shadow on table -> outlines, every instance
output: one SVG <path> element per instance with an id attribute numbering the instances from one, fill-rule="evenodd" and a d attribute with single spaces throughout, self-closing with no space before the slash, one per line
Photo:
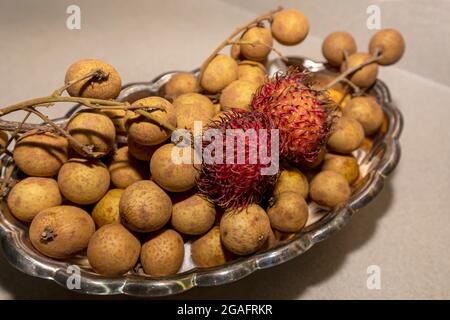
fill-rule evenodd
<path id="1" fill-rule="evenodd" d="M 330 238 L 318 244 L 301 256 L 279 266 L 257 272 L 241 280 L 231 284 L 216 287 L 202 288 L 196 288 L 184 293 L 171 297 L 175 299 L 288 299 L 302 298 L 302 293 L 309 287 L 317 286 L 329 278 L 340 269 L 348 254 L 366 244 L 376 232 L 378 218 L 386 213 L 394 197 L 392 188 L 388 180 L 385 187 L 373 202 L 355 214 L 355 215 L 346 227 Z M 95 297 L 78 294 L 61 287 L 53 282 L 28 276 L 16 270 L 7 263 L 4 257 L 0 255 L 0 290 L 6 290 L 13 299 L 81 299 L 96 298 L 100 299 L 108 297 Z M 123 296 L 113 296 L 112 299 L 124 299 L 129 297 Z"/>

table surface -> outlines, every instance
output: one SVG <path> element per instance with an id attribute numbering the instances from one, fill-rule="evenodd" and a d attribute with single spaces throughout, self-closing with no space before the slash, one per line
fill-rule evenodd
<path id="1" fill-rule="evenodd" d="M 383 26 L 395 26 L 404 33 L 407 44 L 406 54 L 398 65 L 381 68 L 379 77 L 386 82 L 404 116 L 405 125 L 401 140 L 403 158 L 383 190 L 373 202 L 357 213 L 346 228 L 299 257 L 280 266 L 258 272 L 236 283 L 212 288 L 198 288 L 173 297 L 177 299 L 206 298 L 344 299 L 387 298 L 450 298 L 450 210 L 447 203 L 450 187 L 450 149 L 448 120 L 450 116 L 450 81 L 448 62 L 442 58 L 449 54 L 449 24 L 439 12 L 448 12 L 449 1 L 437 1 L 428 7 L 429 1 L 380 2 Z M 81 9 L 81 30 L 67 30 L 66 25 L 68 1 L 2 1 L 0 5 L 0 106 L 50 93 L 62 83 L 66 67 L 79 58 L 93 57 L 107 60 L 118 69 L 125 83 L 148 80 L 167 70 L 189 70 L 199 66 L 204 58 L 234 29 L 269 8 L 281 4 L 303 10 L 309 18 L 311 26 L 310 36 L 300 45 L 295 47 L 276 46 L 287 55 L 302 55 L 321 60 L 320 42 L 326 34 L 337 29 L 344 29 L 355 33 L 358 44 L 366 44 L 372 32 L 365 27 L 366 11 L 369 1 L 341 1 L 339 7 L 333 9 L 331 1 L 246 1 L 242 8 L 236 0 L 218 1 L 143 1 L 105 1 L 76 1 Z M 92 298 L 69 291 L 51 282 L 22 274 L 9 265 L 0 253 L 0 299 L 39 298 Z M 381 290 L 369 290 L 366 284 L 368 277 L 367 268 L 372 265 L 380 266 Z M 425 33 L 419 24 L 432 21 L 436 32 Z M 48 110 L 51 117 L 61 115 L 64 105 Z M 21 114 L 13 114 L 8 119 L 20 119 Z"/>

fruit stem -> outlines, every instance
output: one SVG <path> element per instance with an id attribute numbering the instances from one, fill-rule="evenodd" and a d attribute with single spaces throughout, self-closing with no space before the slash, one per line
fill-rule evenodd
<path id="1" fill-rule="evenodd" d="M 57 235 L 50 226 L 45 226 L 44 230 L 41 234 L 40 237 L 40 241 L 44 243 L 47 243 L 53 240 Z"/>

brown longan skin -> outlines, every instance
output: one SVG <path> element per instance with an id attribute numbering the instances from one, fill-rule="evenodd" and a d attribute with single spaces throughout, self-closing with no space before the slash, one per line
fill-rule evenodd
<path id="1" fill-rule="evenodd" d="M 250 65 L 248 61 L 244 61 L 239 64 L 238 68 L 239 76 L 238 75 L 239 80 L 242 80 L 253 83 L 257 86 L 261 86 L 264 82 L 265 81 L 266 73 L 265 67 L 261 64 L 256 62 L 252 62 Z"/>
<path id="2" fill-rule="evenodd" d="M 232 58 L 225 55 L 220 54 L 213 58 L 212 61 L 206 67 L 201 80 L 201 87 L 207 91 L 211 93 L 217 93 L 224 89 L 227 85 L 234 81 L 238 79 L 238 65 L 236 61 Z"/>
<path id="3" fill-rule="evenodd" d="M 294 192 L 300 195 L 305 199 L 307 198 L 309 190 L 309 184 L 307 179 L 305 175 L 301 171 L 296 168 L 292 167 L 293 168 L 288 168 L 283 170 L 280 174 L 275 185 L 273 193 L 276 198 L 282 193 L 287 192 Z"/>
<path id="4" fill-rule="evenodd" d="M 7 201 L 8 206 L 12 214 L 18 219 L 25 222 L 30 222 L 41 211 L 48 208 L 58 206 L 62 203 L 62 198 L 56 180 L 51 178 L 33 177 L 29 177 L 20 181 L 13 187 L 9 193 Z"/>
<path id="5" fill-rule="evenodd" d="M 191 247 L 191 253 L 192 259 L 194 263 L 197 267 L 204 268 L 213 267 L 221 265 L 226 262 L 226 256 L 224 247 L 222 245 L 220 238 L 220 229 L 217 225 L 204 235 L 192 242 Z"/>
<path id="6" fill-rule="evenodd" d="M 309 31 L 309 23 L 307 17 L 301 12 L 295 9 L 285 9 L 275 14 L 271 27 L 273 37 L 280 43 L 284 45 L 290 46 L 298 44 L 303 41 L 306 37 Z"/>
<path id="7" fill-rule="evenodd" d="M 113 223 L 102 226 L 94 233 L 89 242 L 87 250 L 87 257 L 90 264 L 96 272 L 102 275 L 115 277 L 125 274 L 135 266 L 139 258 L 141 247 L 140 243 L 137 238 L 119 223 Z"/>
<path id="8" fill-rule="evenodd" d="M 370 41 L 369 46 L 369 51 L 373 56 L 379 47 L 382 51 L 381 58 L 377 61 L 381 65 L 390 65 L 395 63 L 400 60 L 404 53 L 405 49 L 405 43 L 403 38 L 401 34 L 395 29 L 390 28 L 388 29 L 383 29 L 374 34 Z"/>
<path id="9" fill-rule="evenodd" d="M 168 276 L 176 274 L 178 272 L 182 265 L 184 257 L 184 243 L 182 238 L 176 231 L 168 229 L 170 230 L 164 230 L 153 235 L 148 241 L 143 244 L 141 251 L 140 260 L 145 273 L 151 276 Z"/>
<path id="10" fill-rule="evenodd" d="M 363 88 L 367 88 L 371 86 L 376 82 L 378 73 L 378 65 L 375 61 L 365 66 L 351 75 L 348 79 L 356 85 Z M 343 72 L 350 68 L 356 67 L 370 59 L 372 56 L 366 53 L 354 53 L 348 57 L 347 61 L 344 61 L 341 65 L 340 71 Z"/>
<path id="11" fill-rule="evenodd" d="M 119 203 L 124 190 L 122 189 L 111 189 L 103 196 L 95 206 L 92 212 L 92 217 L 97 227 L 100 227 L 107 224 L 116 223 L 120 223 Z"/>
<path id="12" fill-rule="evenodd" d="M 323 163 L 322 170 L 328 170 L 333 171 L 340 174 L 344 176 L 349 184 L 351 184 L 356 181 L 359 176 L 359 166 L 356 159 L 352 156 L 346 156 L 331 154 L 327 154 Z"/>
<path id="13" fill-rule="evenodd" d="M 143 145 L 156 145 L 162 143 L 170 137 L 171 131 L 151 122 L 142 116 L 141 116 L 129 121 L 128 134 L 136 143 Z M 156 107 L 165 109 L 163 110 L 152 111 L 151 114 L 160 121 L 171 125 L 175 128 L 176 124 L 176 114 L 174 106 L 170 102 L 165 99 L 160 97 L 153 96 L 138 100 L 131 105 L 135 106 Z"/>
<path id="14" fill-rule="evenodd" d="M 188 198 L 173 205 L 173 209 L 171 222 L 174 229 L 184 234 L 191 235 L 198 235 L 203 234 L 209 230 L 214 224 L 216 215 L 216 211 L 213 204 L 203 197 L 197 194 L 196 194 Z"/>
<path id="15" fill-rule="evenodd" d="M 366 136 L 370 136 L 378 131 L 382 124 L 384 119 L 384 114 L 381 106 L 377 102 L 374 98 L 370 97 L 355 97 L 350 100 L 343 109 L 343 115 L 354 119 L 358 121 L 362 126 L 364 130 Z"/>
<path id="16" fill-rule="evenodd" d="M 248 208 L 244 209 L 225 212 L 220 222 L 220 230 L 222 242 L 226 249 L 238 255 L 248 255 L 257 251 L 263 246 L 269 236 L 270 226 L 270 221 L 265 211 L 259 206 L 255 204 L 251 204 Z"/>
<path id="17" fill-rule="evenodd" d="M 240 40 L 242 44 L 240 44 L 240 52 L 246 59 L 256 61 L 262 61 L 266 59 L 270 52 L 273 45 L 273 41 L 271 33 L 267 28 L 257 27 L 252 27 L 244 33 Z M 251 44 L 244 44 L 245 43 L 253 43 Z"/>
<path id="18" fill-rule="evenodd" d="M 351 195 L 351 190 L 349 185 L 345 177 L 340 174 L 333 171 L 325 170 L 316 175 L 311 181 L 310 194 L 311 199 L 320 205 L 331 208 L 334 208 L 340 205 L 349 199 Z"/>
<path id="19" fill-rule="evenodd" d="M 338 119 L 330 136 L 328 142 L 328 147 L 332 150 L 339 153 L 347 154 L 359 148 L 363 142 L 364 138 L 364 130 L 360 123 L 355 119 L 343 116 Z"/>
<path id="20" fill-rule="evenodd" d="M 157 184 L 167 191 L 176 192 L 182 192 L 191 189 L 195 186 L 195 181 L 198 176 L 199 172 L 193 162 L 194 150 L 190 147 L 178 147 L 170 143 L 162 146 L 154 152 L 150 162 L 150 170 L 152 178 Z M 183 152 L 191 154 L 191 162 L 186 164 L 184 163 L 177 164 L 172 161 L 172 151 L 177 152 L 180 156 Z"/>
<path id="21" fill-rule="evenodd" d="M 133 118 L 134 114 L 131 110 L 115 109 L 102 109 L 101 112 L 110 118 L 114 125 L 116 130 L 116 134 L 120 134 L 122 135 L 126 133 L 127 131 L 127 127 L 126 125 L 128 118 Z"/>
<path id="22" fill-rule="evenodd" d="M 199 88 L 198 81 L 195 75 L 191 73 L 187 72 L 180 72 L 173 75 L 165 85 L 164 88 L 165 96 L 172 97 L 176 97 L 182 94 L 198 92 Z"/>
<path id="23" fill-rule="evenodd" d="M 65 76 L 65 83 L 66 83 L 79 78 L 87 74 L 96 69 L 100 69 L 106 73 L 107 73 L 107 78 L 102 80 L 88 79 L 83 80 L 72 85 L 67 90 L 70 96 L 100 99 L 106 99 L 104 100 L 115 99 L 119 95 L 121 88 L 121 79 L 116 69 L 106 62 L 96 59 L 82 59 L 72 64 L 68 69 Z"/>
<path id="24" fill-rule="evenodd" d="M 142 145 L 134 141 L 134 139 L 130 136 L 129 135 L 127 139 L 128 145 L 128 151 L 130 155 L 138 160 L 149 162 L 153 154 L 161 145 L 156 145 L 150 146 Z"/>
<path id="25" fill-rule="evenodd" d="M 67 129 L 70 135 L 76 140 L 83 145 L 93 145 L 94 147 L 93 151 L 98 152 L 104 155 L 108 154 L 114 145 L 116 136 L 116 131 L 113 121 L 106 115 L 99 111 L 87 110 L 89 111 L 83 111 L 78 113 L 71 118 L 67 126 Z M 71 147 L 77 152 L 82 155 L 85 153 L 76 144 L 71 141 L 70 142 Z"/>
<path id="26" fill-rule="evenodd" d="M 121 222 L 131 230 L 144 233 L 154 231 L 163 227 L 170 219 L 172 212 L 172 203 L 170 198 L 154 181 L 144 180 L 135 183 L 126 188 L 120 199 L 119 207 Z"/>
<path id="27" fill-rule="evenodd" d="M 173 104 L 175 108 L 177 120 L 177 128 L 185 129 L 193 131 L 194 129 L 194 121 L 201 121 L 203 126 L 210 122 L 210 121 L 215 114 L 215 109 L 213 104 L 210 99 L 206 96 L 198 93 L 187 93 L 177 97 L 174 101 Z"/>
<path id="28" fill-rule="evenodd" d="M 95 203 L 102 198 L 109 188 L 110 184 L 110 175 L 108 170 L 104 164 L 97 160 L 92 160 L 73 158 L 64 164 L 61 168 L 58 175 L 58 185 L 62 194 L 66 198 L 74 203 L 83 205 Z"/>
<path id="29" fill-rule="evenodd" d="M 125 147 L 120 148 L 114 153 L 112 161 L 109 166 L 109 170 L 111 177 L 111 183 L 118 188 L 124 189 L 135 182 L 146 179 L 149 175 L 148 167 L 145 163 L 138 160 L 134 158 L 130 155 L 128 146 L 123 146 Z"/>
<path id="30" fill-rule="evenodd" d="M 88 246 L 89 240 L 95 231 L 95 225 L 90 215 L 85 211 L 79 208 L 72 206 L 57 206 L 43 210 L 36 215 L 31 224 L 29 230 L 29 237 L 31 242 L 35 249 L 46 256 L 57 259 L 64 259 L 70 257 L 83 250 Z M 42 238 L 43 233 L 53 233 L 53 238 L 48 239 Z"/>
<path id="31" fill-rule="evenodd" d="M 49 177 L 56 175 L 61 167 L 68 159 L 68 147 L 69 145 L 67 139 L 48 132 L 44 133 L 26 134 L 16 143 L 13 153 L 15 163 L 21 171 L 30 176 Z"/>
<path id="32" fill-rule="evenodd" d="M 222 92 L 220 99 L 220 104 L 223 111 L 227 111 L 233 109 L 231 108 L 236 108 L 244 110 L 250 110 L 253 97 L 258 87 L 255 83 L 250 82 L 243 80 L 235 80 L 226 87 Z"/>
<path id="33" fill-rule="evenodd" d="M 322 44 L 322 54 L 327 60 L 330 65 L 338 67 L 341 65 L 344 60 L 345 56 L 345 51 L 349 56 L 355 53 L 357 49 L 356 43 L 354 39 L 350 33 L 343 31 L 337 31 L 328 35 L 324 40 Z"/>
<path id="34" fill-rule="evenodd" d="M 235 43 L 231 46 L 230 51 L 230 55 L 234 60 L 238 60 L 240 58 L 241 54 L 240 44 Z"/>
<path id="35" fill-rule="evenodd" d="M 308 206 L 304 198 L 299 193 L 287 191 L 278 195 L 273 206 L 269 208 L 267 213 L 269 217 L 271 226 L 273 228 L 283 232 L 297 232 L 304 228 L 308 218 Z"/>

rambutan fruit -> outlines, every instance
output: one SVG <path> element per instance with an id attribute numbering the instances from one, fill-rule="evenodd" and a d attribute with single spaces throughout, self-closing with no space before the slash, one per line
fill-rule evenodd
<path id="1" fill-rule="evenodd" d="M 259 203 L 264 199 L 264 195 L 271 191 L 278 177 L 279 148 L 279 139 L 278 130 L 274 129 L 270 118 L 265 114 L 258 111 L 247 111 L 239 109 L 233 109 L 223 113 L 221 117 L 209 124 L 205 129 L 202 142 L 203 160 L 200 173 L 196 182 L 198 190 L 211 201 L 223 209 L 239 209 L 244 208 L 253 203 Z"/>
<path id="2" fill-rule="evenodd" d="M 252 101 L 252 109 L 265 113 L 272 121 L 274 126 L 279 129 L 282 148 L 280 152 L 286 160 L 295 164 L 313 163 L 317 158 L 323 146 L 325 146 L 330 133 L 334 115 L 335 105 L 326 95 L 323 91 L 313 89 L 306 71 L 301 72 L 297 69 L 291 69 L 285 73 L 278 73 L 272 77 L 266 79 L 265 83 L 259 88 Z"/>

